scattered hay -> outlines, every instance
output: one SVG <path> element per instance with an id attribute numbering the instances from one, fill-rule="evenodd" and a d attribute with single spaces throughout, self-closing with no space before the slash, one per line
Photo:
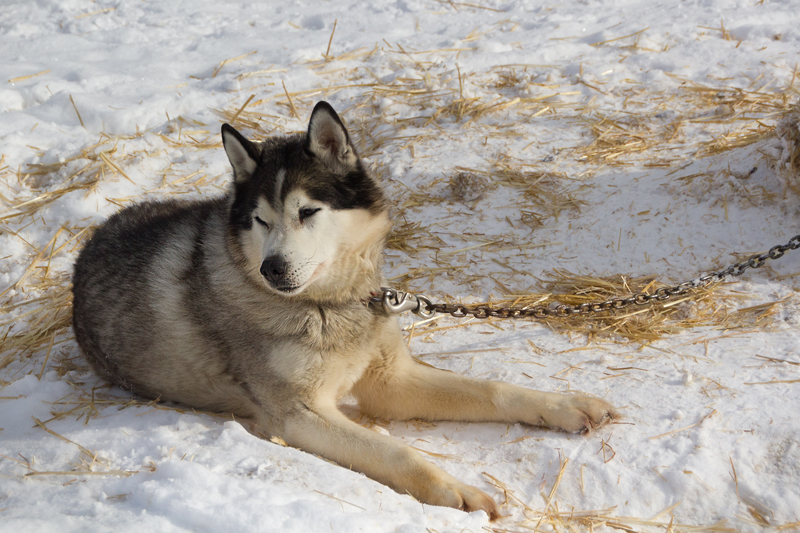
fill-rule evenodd
<path id="1" fill-rule="evenodd" d="M 72 296 L 65 279 L 47 281 L 49 282 L 36 287 L 45 295 L 16 305 L 7 304 L 0 307 L 0 312 L 5 313 L 18 306 L 30 305 L 32 309 L 0 324 L 0 331 L 4 331 L 3 337 L 0 343 L 0 371 L 19 358 L 28 358 L 46 347 L 45 359 L 36 375 L 41 376 L 48 361 L 53 347 L 68 341 L 64 336 L 71 325 L 72 307 Z M 22 320 L 28 321 L 23 328 L 14 328 Z"/>
<path id="2" fill-rule="evenodd" d="M 796 115 L 796 88 L 773 88 L 758 78 L 747 88 L 705 86 L 685 79 L 664 93 L 654 93 L 633 80 L 612 88 L 581 73 L 577 81 L 534 83 L 534 65 L 501 65 L 482 72 L 462 72 L 454 61 L 466 48 L 414 51 L 391 45 L 330 54 L 334 31 L 320 60 L 307 64 L 321 79 L 320 87 L 297 91 L 277 81 L 285 69 L 269 68 L 240 74 L 238 79 L 265 82 L 266 94 L 258 99 L 252 94 L 216 114 L 258 140 L 277 133 L 298 133 L 316 100 L 342 94 L 352 105 L 341 111 L 362 156 L 380 162 L 388 150 L 408 150 L 416 161 L 415 148 L 433 140 L 458 138 L 447 126 L 457 124 L 503 142 L 517 142 L 521 122 L 557 120 L 557 127 L 574 127 L 591 135 L 591 142 L 561 148 L 558 157 L 585 165 L 588 175 L 596 166 L 644 162 L 648 166 L 672 166 L 694 147 L 696 156 L 719 154 L 777 134 L 787 146 L 782 163 L 796 176 L 800 175 L 800 135 Z M 56 230 L 49 244 L 32 250 L 23 276 L 0 294 L 0 384 L 30 372 L 41 377 L 46 368 L 54 368 L 63 379 L 72 370 L 82 369 L 69 336 L 71 301 L 68 271 L 50 268 L 54 258 L 72 258 L 92 228 L 74 221 Z M 220 148 L 217 128 L 182 116 L 168 119 L 166 129 L 121 136 L 101 135 L 97 143 L 54 163 L 36 163 L 13 172 L 0 158 L 4 210 L 0 216 L 0 231 L 16 235 L 28 224 L 42 224 L 41 210 L 75 191 L 93 192 L 104 179 L 133 180 L 129 168 L 139 159 L 158 154 L 124 149 L 124 144 L 152 135 L 168 147 L 194 151 Z M 547 325 L 562 334 L 645 344 L 685 329 L 706 326 L 729 328 L 767 327 L 787 298 L 733 311 L 728 308 L 740 297 L 713 286 L 653 306 L 628 308 L 601 315 L 546 320 Z M 474 203 L 494 187 L 507 187 L 516 193 L 521 223 L 535 230 L 567 210 L 581 209 L 580 191 L 591 184 L 518 157 L 500 155 L 480 169 L 456 166 L 443 176 L 451 196 L 459 202 Z M 389 249 L 430 260 L 389 281 L 400 289 L 422 282 L 434 286 L 444 278 L 463 287 L 474 281 L 487 282 L 469 273 L 470 264 L 454 264 L 453 255 L 464 250 L 500 251 L 514 244 L 491 236 L 476 238 L 463 249 L 440 254 L 444 241 L 421 222 L 401 217 L 387 243 Z M 498 479 L 491 479 L 507 496 L 508 505 L 519 505 L 526 520 L 514 525 L 526 530 L 545 528 L 568 530 L 605 526 L 629 531 L 643 527 L 668 530 L 731 531 L 725 525 L 687 526 L 660 519 L 647 520 L 614 516 L 613 510 L 564 511 L 555 491 L 567 465 L 565 460 L 542 510 L 536 510 L 525 495 L 516 495 Z M 657 290 L 662 285 L 652 277 L 584 276 L 559 270 L 540 282 L 541 292 L 516 295 L 494 279 L 505 295 L 492 306 L 548 305 L 557 302 L 573 305 Z M 156 402 L 142 403 L 70 382 L 76 393 L 53 404 L 51 420 L 72 417 L 88 423 L 105 408 L 145 406 L 152 410 L 172 408 Z M 179 194 L 210 190 L 213 184 L 195 168 L 187 172 L 168 166 L 157 191 L 141 191 L 137 197 L 108 200 L 120 206 L 154 192 Z M 410 191 L 401 198 L 405 208 L 445 201 L 425 191 Z M 370 61 L 378 51 L 400 76 L 383 79 L 373 73 Z M 482 322 L 471 320 L 454 326 L 418 325 L 416 335 Z M 439 0 L 445 8 L 491 9 L 467 3 Z M 248 55 L 222 61 L 212 71 L 212 78 Z M 81 450 L 84 463 L 75 469 L 89 474 L 96 459 Z M 593 44 L 597 47 L 632 37 L 637 48 L 642 32 Z M 514 24 L 504 20 L 489 31 L 512 31 Z M 405 110 L 399 118 L 384 111 L 394 104 Z M 39 475 L 75 475 L 71 472 L 35 472 Z M 475 41 L 482 36 L 476 32 L 461 41 Z M 776 132 L 771 123 L 786 116 Z M 593 92 L 591 99 L 582 97 L 586 86 Z M 698 131 L 711 133 L 698 143 Z M 107 469 L 108 476 L 127 474 Z"/>
<path id="3" fill-rule="evenodd" d="M 728 305 L 741 296 L 718 292 L 722 285 L 718 284 L 701 289 L 696 289 L 675 298 L 643 306 L 634 306 L 602 313 L 576 316 L 565 318 L 550 318 L 543 320 L 551 329 L 571 336 L 575 335 L 584 337 L 589 341 L 604 339 L 634 343 L 644 345 L 687 329 L 710 326 L 723 328 L 764 327 L 770 323 L 769 319 L 787 299 L 742 309 L 738 312 L 731 311 Z M 614 298 L 624 298 L 640 293 L 653 294 L 658 288 L 668 286 L 651 276 L 637 278 L 620 275 L 601 277 L 578 275 L 565 270 L 555 270 L 549 273 L 549 278 L 540 282 L 543 292 L 517 295 L 508 294 L 500 300 L 470 304 L 470 308 L 487 305 L 493 308 L 551 306 L 562 304 L 573 306 L 604 301 Z"/>
<path id="4" fill-rule="evenodd" d="M 434 250 L 442 245 L 443 241 L 438 237 L 432 234 L 428 228 L 423 226 L 421 222 L 408 222 L 400 217 L 395 223 L 394 227 L 387 240 L 386 247 L 391 250 L 399 250 L 411 255 L 427 250 Z"/>
<path id="5" fill-rule="evenodd" d="M 31 197 L 16 198 L 10 201 L 13 211 L 0 217 L 0 221 L 14 221 L 18 218 L 31 217 L 41 209 L 57 200 L 66 194 L 78 190 L 92 191 L 101 180 L 105 178 L 107 173 L 120 175 L 120 168 L 125 165 L 125 160 L 130 160 L 133 156 L 129 155 L 122 161 L 115 161 L 114 155 L 117 150 L 117 139 L 106 138 L 72 156 L 50 164 L 38 163 L 30 164 L 23 175 L 20 171 L 17 175 L 17 183 L 21 186 L 27 185 L 33 190 L 46 189 Z M 59 181 L 56 185 L 48 189 L 49 183 Z"/>
<path id="6" fill-rule="evenodd" d="M 490 526 L 491 533 L 521 533 L 527 531 L 591 531 L 604 526 L 611 529 L 629 532 L 648 531 L 664 531 L 734 533 L 740 530 L 728 526 L 725 520 L 705 525 L 681 524 L 674 519 L 673 511 L 682 504 L 677 502 L 649 519 L 615 515 L 616 506 L 606 509 L 579 511 L 559 498 L 557 491 L 570 463 L 569 459 L 563 458 L 549 491 L 544 493 L 544 483 L 540 496 L 544 503 L 540 509 L 530 497 L 511 487 L 496 477 L 484 472 L 488 482 L 504 495 L 503 510 L 514 510 L 519 516 L 515 517 L 512 524 L 508 518 L 500 524 Z M 783 527 L 796 527 L 795 523 Z M 581 465 L 581 481 L 583 466 Z"/>
<path id="7" fill-rule="evenodd" d="M 635 153 L 649 151 L 656 140 L 649 129 L 634 118 L 628 117 L 614 119 L 610 117 L 597 117 L 589 123 L 590 130 L 595 137 L 591 144 L 577 150 L 578 161 L 609 164 L 615 164 L 630 158 Z"/>
<path id="8" fill-rule="evenodd" d="M 774 127 L 765 122 L 790 114 L 796 106 L 796 93 L 790 85 L 783 89 L 767 90 L 770 82 L 756 90 L 751 90 L 733 87 L 709 87 L 685 79 L 681 94 L 696 110 L 692 116 L 686 116 L 689 122 L 706 125 L 714 123 L 722 125 L 736 125 L 734 129 L 714 135 L 711 140 L 700 143 L 696 156 L 716 155 L 734 149 L 741 148 L 768 138 L 774 134 Z M 750 84 L 755 84 L 760 80 L 760 76 Z"/>
<path id="9" fill-rule="evenodd" d="M 776 164 L 778 168 L 788 174 L 788 180 L 789 187 L 793 189 L 795 193 L 800 194 L 800 108 L 791 111 L 778 122 L 775 133 L 781 144 L 782 152 Z"/>
<path id="10" fill-rule="evenodd" d="M 744 147 L 764 140 L 772 136 L 774 131 L 772 127 L 765 126 L 762 124 L 757 124 L 755 130 L 739 130 L 723 134 L 704 144 L 698 153 L 699 157 L 718 154 L 731 150 Z"/>
<path id="11" fill-rule="evenodd" d="M 580 206 L 586 203 L 576 197 L 586 185 L 582 184 L 570 189 L 566 184 L 575 183 L 566 174 L 539 170 L 535 164 L 528 163 L 506 156 L 494 163 L 494 167 L 488 172 L 495 183 L 515 189 L 522 197 L 521 208 L 544 218 L 551 217 L 557 219 L 561 212 L 572 210 L 580 211 Z"/>
<path id="12" fill-rule="evenodd" d="M 490 185 L 487 179 L 474 173 L 461 171 L 450 177 L 448 181 L 448 187 L 453 199 L 460 202 L 469 203 L 476 202 L 484 197 Z"/>

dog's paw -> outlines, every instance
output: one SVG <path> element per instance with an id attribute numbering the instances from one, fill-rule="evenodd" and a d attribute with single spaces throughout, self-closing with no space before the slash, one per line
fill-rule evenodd
<path id="1" fill-rule="evenodd" d="M 499 509 L 491 497 L 479 489 L 453 479 L 449 481 L 438 480 L 428 486 L 416 498 L 424 503 L 435 505 L 455 508 L 466 512 L 481 511 L 486 512 L 492 522 L 501 517 Z"/>
<path id="2" fill-rule="evenodd" d="M 488 495 L 482 491 L 474 487 L 467 485 L 462 485 L 459 491 L 461 502 L 460 509 L 467 512 L 482 510 L 489 516 L 491 522 L 501 517 L 500 512 L 494 500 Z"/>
<path id="3" fill-rule="evenodd" d="M 540 425 L 575 433 L 586 433 L 620 416 L 612 405 L 604 400 L 592 396 L 577 394 L 566 394 L 558 395 L 554 401 L 548 401 L 546 407 L 540 415 Z"/>

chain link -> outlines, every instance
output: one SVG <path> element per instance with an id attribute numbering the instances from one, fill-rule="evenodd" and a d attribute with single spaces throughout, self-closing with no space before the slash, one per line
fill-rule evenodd
<path id="1" fill-rule="evenodd" d="M 795 235 L 787 244 L 774 246 L 768 252 L 753 255 L 746 260 L 732 265 L 723 270 L 709 274 L 671 286 L 666 286 L 656 289 L 653 294 L 640 293 L 623 298 L 618 297 L 600 302 L 589 302 L 576 305 L 554 303 L 548 306 L 494 308 L 486 305 L 470 306 L 464 304 L 442 303 L 433 304 L 424 296 L 406 293 L 389 288 L 381 288 L 381 293 L 371 298 L 370 303 L 379 307 L 389 314 L 396 314 L 409 310 L 426 318 L 432 317 L 436 313 L 448 314 L 456 318 L 471 317 L 480 319 L 495 318 L 563 318 L 572 316 L 594 314 L 621 309 L 634 305 L 641 306 L 664 301 L 676 296 L 682 295 L 693 289 L 701 289 L 722 281 L 729 276 L 736 277 L 741 275 L 749 268 L 759 268 L 765 264 L 767 260 L 781 258 L 786 251 L 800 249 L 800 235 Z"/>

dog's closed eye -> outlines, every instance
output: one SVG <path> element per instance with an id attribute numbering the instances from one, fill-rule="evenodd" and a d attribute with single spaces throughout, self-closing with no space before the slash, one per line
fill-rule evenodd
<path id="1" fill-rule="evenodd" d="M 307 219 L 311 217 L 315 214 L 321 210 L 321 208 L 304 207 L 300 209 L 299 213 L 299 217 L 300 223 Z"/>

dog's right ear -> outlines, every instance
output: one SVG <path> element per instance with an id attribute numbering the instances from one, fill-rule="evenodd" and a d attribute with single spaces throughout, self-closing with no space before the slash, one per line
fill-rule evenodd
<path id="1" fill-rule="evenodd" d="M 223 145 L 234 172 L 234 179 L 236 183 L 242 183 L 250 179 L 257 166 L 257 161 L 259 158 L 259 154 L 258 150 L 254 144 L 248 140 L 229 124 L 226 123 L 222 125 L 221 132 Z"/>

